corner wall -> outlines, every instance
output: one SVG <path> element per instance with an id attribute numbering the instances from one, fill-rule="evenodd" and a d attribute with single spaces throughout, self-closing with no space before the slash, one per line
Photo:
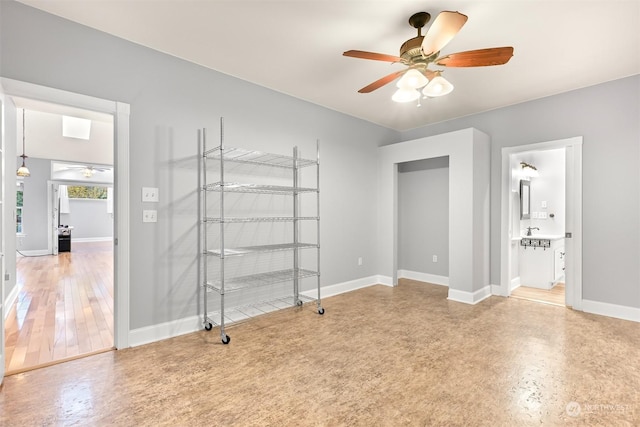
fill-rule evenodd
<path id="1" fill-rule="evenodd" d="M 491 136 L 491 284 L 500 284 L 501 147 L 517 146 L 580 136 L 583 140 L 583 299 L 611 305 L 640 308 L 640 271 L 638 264 L 640 253 L 640 143 L 640 75 L 630 77 L 462 118 L 435 124 L 401 133 L 403 141 L 440 134 L 463 128 L 474 127 Z"/>
<path id="2" fill-rule="evenodd" d="M 383 275 L 392 278 L 392 283 L 396 284 L 398 267 L 397 248 L 398 225 L 397 210 L 397 171 L 399 163 L 445 156 L 449 158 L 449 299 L 474 304 L 490 295 L 488 246 L 489 226 L 489 137 L 475 129 L 465 129 L 454 132 L 381 147 L 379 151 L 378 169 L 379 173 L 378 220 L 378 264 Z"/>

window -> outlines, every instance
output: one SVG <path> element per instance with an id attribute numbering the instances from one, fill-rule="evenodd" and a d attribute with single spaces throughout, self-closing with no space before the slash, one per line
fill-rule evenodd
<path id="1" fill-rule="evenodd" d="M 17 186 L 18 184 L 16 195 L 17 193 L 16 206 L 16 233 L 24 233 L 23 226 L 23 201 L 24 193 L 23 188 L 24 190 L 23 182 L 18 181 Z"/>
<path id="2" fill-rule="evenodd" d="M 69 198 L 80 199 L 107 199 L 107 187 L 91 186 L 68 186 L 67 189 Z"/>

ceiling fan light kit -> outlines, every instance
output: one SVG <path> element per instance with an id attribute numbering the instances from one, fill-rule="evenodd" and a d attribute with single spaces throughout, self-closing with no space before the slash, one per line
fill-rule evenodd
<path id="1" fill-rule="evenodd" d="M 421 73 L 415 69 L 410 69 L 403 75 L 397 83 L 396 86 L 401 89 L 409 88 L 412 89 L 416 89 L 420 88 L 424 86 L 428 83 L 428 79 Z"/>
<path id="2" fill-rule="evenodd" d="M 411 88 L 400 88 L 392 95 L 392 100 L 399 103 L 404 103 L 414 101 L 420 98 L 421 94 L 418 90 Z"/>
<path id="3" fill-rule="evenodd" d="M 447 95 L 453 91 L 454 86 L 442 76 L 439 75 L 434 78 L 426 85 L 422 91 L 423 95 L 430 97 L 435 97 Z"/>
<path id="4" fill-rule="evenodd" d="M 425 97 L 435 97 L 447 95 L 452 92 L 454 86 L 441 76 L 442 70 L 431 70 L 430 65 L 446 67 L 472 67 L 502 65 L 507 63 L 513 55 L 513 47 L 488 48 L 455 53 L 442 56 L 440 54 L 441 49 L 452 40 L 465 24 L 468 17 L 458 12 L 442 11 L 436 18 L 425 35 L 422 35 L 422 28 L 429 22 L 431 15 L 426 12 L 418 12 L 410 17 L 409 24 L 418 30 L 418 35 L 404 42 L 400 49 L 400 56 L 391 55 L 355 50 L 350 50 L 343 53 L 344 56 L 395 63 L 401 63 L 409 68 L 394 72 L 360 89 L 358 93 L 369 93 L 399 78 L 401 79 L 396 84 L 399 89 L 393 94 L 392 100 L 396 102 L 409 102 L 420 98 L 420 87 Z"/>

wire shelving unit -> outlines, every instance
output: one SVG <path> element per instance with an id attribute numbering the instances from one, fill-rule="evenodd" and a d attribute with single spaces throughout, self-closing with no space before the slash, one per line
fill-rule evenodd
<path id="1" fill-rule="evenodd" d="M 201 130 L 201 185 L 200 189 L 201 255 L 200 261 L 202 286 L 205 290 L 203 298 L 203 322 L 205 330 L 212 330 L 215 324 L 219 326 L 222 343 L 229 344 L 230 338 L 224 329 L 227 324 L 286 307 L 301 306 L 305 303 L 315 301 L 317 313 L 322 315 L 325 311 L 321 304 L 320 285 L 320 172 L 319 141 L 316 146 L 316 159 L 305 159 L 298 156 L 298 147 L 293 147 L 293 156 L 287 156 L 233 147 L 226 147 L 224 143 L 224 119 L 220 118 L 220 144 L 213 148 L 207 148 L 206 129 Z M 283 195 L 292 197 L 292 211 L 290 215 L 227 216 L 225 210 L 225 196 L 229 193 L 243 193 Z M 290 224 L 292 241 L 246 246 L 230 246 L 225 238 L 228 233 L 227 227 L 234 224 L 243 224 L 279 223 Z M 233 163 L 283 168 L 291 171 L 292 186 L 225 181 L 225 168 L 229 162 Z M 229 259 L 254 256 L 275 252 L 293 252 L 291 268 L 279 269 L 250 274 L 230 275 L 224 269 Z M 293 294 L 227 308 L 225 302 L 227 294 L 253 290 L 291 281 Z M 316 193 L 316 215 L 299 216 L 300 194 Z M 299 240 L 301 223 L 313 221 L 317 224 L 315 242 L 303 242 Z M 300 168 L 315 167 L 316 171 L 315 187 L 300 187 Z M 316 249 L 316 269 L 300 268 L 301 251 Z M 317 297 L 313 298 L 300 292 L 300 282 L 304 279 L 316 277 Z M 217 227 L 217 248 L 208 247 L 210 227 Z M 208 193 L 217 196 L 218 209 L 211 213 L 208 203 Z M 219 311 L 209 312 L 213 294 L 219 298 Z M 214 182 L 208 182 L 209 170 L 215 167 L 217 175 Z M 217 270 L 214 274 L 209 268 L 217 261 Z"/>

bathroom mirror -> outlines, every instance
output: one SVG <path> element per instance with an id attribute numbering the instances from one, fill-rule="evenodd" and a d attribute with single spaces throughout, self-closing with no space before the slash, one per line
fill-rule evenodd
<path id="1" fill-rule="evenodd" d="M 520 180 L 520 219 L 530 219 L 530 181 Z"/>

